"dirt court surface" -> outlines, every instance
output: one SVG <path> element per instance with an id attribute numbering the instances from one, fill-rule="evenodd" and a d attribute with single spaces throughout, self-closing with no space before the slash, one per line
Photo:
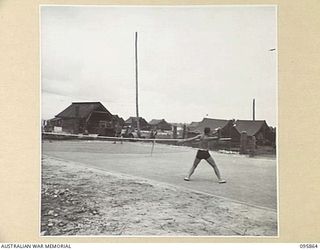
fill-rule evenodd
<path id="1" fill-rule="evenodd" d="M 182 179 L 192 163 L 195 149 L 162 145 L 156 145 L 152 157 L 150 144 L 135 143 L 113 144 L 109 142 L 98 142 L 74 141 L 52 142 L 44 141 L 42 145 L 42 184 L 41 235 L 116 235 L 159 236 L 277 236 L 277 214 L 272 203 L 276 203 L 276 172 L 275 159 L 252 159 L 236 155 L 228 155 L 212 153 L 221 171 L 227 180 L 227 184 L 218 184 L 211 168 L 201 162 L 191 182 L 184 182 Z M 251 177 L 256 174 L 258 180 L 254 180 L 252 185 L 246 186 L 247 180 L 241 180 L 241 176 Z M 236 182 L 236 175 L 240 175 L 240 181 Z M 244 172 L 252 170 L 249 174 Z"/>

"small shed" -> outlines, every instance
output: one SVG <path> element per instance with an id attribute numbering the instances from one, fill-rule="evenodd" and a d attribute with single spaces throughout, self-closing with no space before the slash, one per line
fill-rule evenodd
<path id="1" fill-rule="evenodd" d="M 166 119 L 152 119 L 149 123 L 152 129 L 157 130 L 166 131 L 164 130 L 169 131 L 167 130 L 171 131 L 172 129 L 172 125 L 169 123 L 164 120 Z"/>
<path id="2" fill-rule="evenodd" d="M 57 117 L 44 121 L 43 131 L 44 130 L 46 132 L 54 132 L 56 127 L 61 127 L 62 123 L 62 122 L 61 118 L 56 118 Z"/>
<path id="3" fill-rule="evenodd" d="M 137 117 L 129 117 L 124 123 L 125 126 L 130 126 L 132 128 L 137 128 Z M 150 125 L 149 124 L 144 118 L 140 117 L 139 118 L 139 125 L 141 130 L 148 130 L 150 129 Z"/>

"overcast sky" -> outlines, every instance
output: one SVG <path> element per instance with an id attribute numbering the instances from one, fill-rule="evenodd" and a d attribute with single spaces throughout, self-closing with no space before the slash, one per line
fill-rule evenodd
<path id="1" fill-rule="evenodd" d="M 256 120 L 266 120 L 269 125 L 276 126 L 277 94 L 277 51 L 276 6 L 166 7 L 142 7 L 54 6 L 41 6 L 41 59 L 42 119 L 51 119 L 73 102 L 88 101 L 100 101 L 110 112 L 126 119 L 130 116 L 135 116 L 135 95 L 134 32 L 138 31 L 139 85 L 139 114 L 147 120 L 164 118 L 170 122 L 184 122 L 199 121 L 206 117 L 225 119 L 252 119 L 252 99 L 256 99 Z"/>

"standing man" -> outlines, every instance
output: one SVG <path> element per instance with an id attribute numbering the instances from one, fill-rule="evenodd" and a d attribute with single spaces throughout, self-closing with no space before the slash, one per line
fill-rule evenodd
<path id="1" fill-rule="evenodd" d="M 197 136 L 183 141 L 190 141 L 194 140 L 199 139 L 199 149 L 195 158 L 193 165 L 189 171 L 188 175 L 183 179 L 186 181 L 190 181 L 191 176 L 202 159 L 205 159 L 213 168 L 216 175 L 218 179 L 218 184 L 226 183 L 226 181 L 225 180 L 221 178 L 220 172 L 215 162 L 211 156 L 209 152 L 209 141 L 212 140 L 216 139 L 216 137 L 210 137 L 210 128 L 206 127 L 203 134 Z M 218 132 L 219 134 L 219 129 Z"/>

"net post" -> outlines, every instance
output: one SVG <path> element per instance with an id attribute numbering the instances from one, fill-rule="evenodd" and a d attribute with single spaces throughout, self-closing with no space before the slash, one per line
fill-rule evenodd
<path id="1" fill-rule="evenodd" d="M 152 156 L 154 150 L 155 140 L 153 140 L 152 143 L 151 156 Z"/>

